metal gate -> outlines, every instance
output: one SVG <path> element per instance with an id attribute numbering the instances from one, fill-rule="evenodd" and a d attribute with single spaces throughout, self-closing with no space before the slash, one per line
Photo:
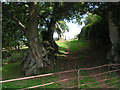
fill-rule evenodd
<path id="1" fill-rule="evenodd" d="M 1 81 L 0 82 L 1 83 L 5 83 L 19 81 L 31 79 L 36 78 L 42 78 L 42 84 L 34 86 L 26 87 L 19 90 L 25 90 L 35 88 L 44 88 L 45 90 L 45 86 L 51 85 L 57 83 L 65 82 L 66 81 L 75 80 L 77 81 L 76 85 L 70 86 L 66 88 L 80 88 L 84 89 L 89 88 L 119 88 L 120 84 L 119 82 L 120 74 L 119 76 L 120 72 L 119 74 L 120 69 L 114 70 L 109 70 L 109 67 L 114 66 L 120 66 L 120 64 L 106 64 L 108 65 L 104 65 L 90 68 L 82 68 L 74 70 L 64 71 L 62 72 L 52 73 L 40 75 L 27 77 L 20 78 L 7 80 Z M 76 76 L 71 78 L 67 78 L 60 80 L 52 81 L 54 82 L 45 83 L 45 77 L 56 75 L 59 75 L 67 73 L 74 73 L 72 72 L 76 73 Z M 96 70 L 101 72 L 100 73 L 94 73 L 95 71 Z M 86 79 L 86 81 L 84 80 L 82 79 Z M 104 71 L 105 72 L 102 72 L 100 71 Z M 60 87 L 63 88 L 65 87 Z M 106 87 L 103 87 L 104 86 Z"/>
<path id="2" fill-rule="evenodd" d="M 119 80 L 120 82 L 119 78 L 120 78 L 119 74 L 120 74 L 118 71 L 120 71 L 120 69 L 114 70 L 110 70 L 111 65 L 112 66 L 116 66 L 116 67 L 120 66 L 120 64 L 106 64 L 108 65 L 104 65 L 90 68 L 83 68 L 78 70 L 78 88 L 81 88 L 82 86 L 94 84 L 99 83 L 101 84 L 95 85 L 94 85 L 91 87 L 88 88 L 118 88 L 120 85 Z M 99 69 L 104 69 L 102 71 L 104 70 L 106 71 L 101 73 L 101 72 L 100 70 L 100 73 L 96 73 L 92 75 L 86 76 L 84 76 L 80 75 L 82 71 L 87 71 L 87 72 L 91 70 L 95 70 L 94 69 L 98 70 Z M 80 82 L 82 78 L 88 78 L 86 77 L 90 77 L 96 80 L 96 81 L 83 84 L 80 83 L 82 82 Z M 102 78 L 98 79 L 94 78 L 96 77 L 100 76 L 98 77 L 102 76 Z M 117 83 L 114 85 L 112 84 Z M 110 82 L 107 82 L 108 81 Z M 104 86 L 106 87 L 103 87 Z"/>

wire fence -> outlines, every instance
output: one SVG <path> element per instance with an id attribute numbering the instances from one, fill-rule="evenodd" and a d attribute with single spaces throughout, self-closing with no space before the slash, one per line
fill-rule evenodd
<path id="1" fill-rule="evenodd" d="M 71 85 L 72 83 L 69 85 L 64 85 L 69 87 L 65 87 L 67 88 L 80 88 L 84 89 L 89 88 L 119 88 L 120 84 L 119 83 L 119 77 L 120 79 L 119 73 L 120 69 L 112 70 L 108 69 L 112 66 L 120 66 L 120 64 L 106 64 L 108 65 L 104 65 L 90 68 L 82 68 L 74 70 L 64 71 L 62 72 L 52 73 L 40 75 L 27 77 L 20 78 L 7 80 L 1 81 L 0 82 L 0 83 L 4 84 L 3 83 L 13 82 L 20 81 L 28 80 L 32 79 L 41 78 L 41 84 L 37 85 L 33 85 L 28 87 L 22 88 L 19 90 L 24 90 L 36 88 L 44 88 L 45 90 L 45 86 L 52 85 L 58 83 L 59 83 L 62 85 L 58 88 L 64 88 L 62 84 L 67 84 L 72 80 L 74 80 L 75 84 L 73 85 Z M 69 76 L 64 77 L 66 78 L 61 79 L 61 78 L 59 79 L 47 82 L 46 81 L 46 77 L 57 75 L 60 75 L 56 77 L 58 77 L 63 75 L 64 74 L 69 75 L 67 74 L 72 74 L 70 73 L 74 73 L 74 75 L 69 77 Z M 63 83 L 63 82 L 67 82 L 68 83 Z M 97 69 L 97 74 L 96 72 Z"/>

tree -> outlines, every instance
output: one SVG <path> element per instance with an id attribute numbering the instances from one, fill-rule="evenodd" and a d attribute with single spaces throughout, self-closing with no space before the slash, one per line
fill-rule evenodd
<path id="1" fill-rule="evenodd" d="M 23 69 L 26 75 L 38 74 L 40 72 L 40 68 L 42 67 L 50 64 L 51 66 L 48 56 L 48 54 L 43 45 L 42 39 L 39 38 L 41 34 L 38 35 L 38 29 L 41 29 L 43 23 L 47 28 L 48 28 L 45 37 L 51 44 L 52 42 L 52 47 L 57 47 L 58 50 L 58 47 L 53 40 L 53 34 L 55 26 L 56 23 L 60 20 L 64 20 L 65 17 L 67 17 L 67 19 L 70 19 L 72 15 L 74 15 L 76 10 L 78 5 L 76 4 L 75 3 L 75 7 L 73 3 L 27 3 L 29 2 L 21 3 L 20 2 L 16 3 L 9 2 L 3 4 L 3 15 L 4 13 L 3 20 L 3 25 L 4 31 L 9 30 L 9 31 L 12 36 L 12 32 L 11 30 L 15 30 L 13 32 L 17 32 L 15 35 L 17 35 L 13 38 L 16 38 L 18 33 L 21 32 L 19 33 L 23 35 L 20 37 L 19 35 L 19 40 L 23 38 L 26 36 L 28 44 L 29 50 L 29 52 L 23 63 L 24 68 Z M 6 25 L 9 25 L 9 28 L 6 27 Z M 21 12 L 21 14 L 20 14 L 17 12 Z M 10 37 L 9 34 L 7 38 Z M 6 34 L 7 36 L 7 33 L 3 34 L 5 35 Z M 61 10 L 62 8 L 62 12 L 60 12 Z M 58 13 L 59 11 L 59 15 Z M 14 39 L 13 41 L 15 41 Z M 13 46 L 12 44 L 11 46 Z M 81 6 L 81 3 L 80 4 Z M 65 8 L 67 9 L 64 9 Z M 14 33 L 13 35 L 14 36 Z"/>
<path id="2" fill-rule="evenodd" d="M 64 2 L 58 2 L 54 3 L 43 3 L 42 6 L 43 7 L 41 11 L 43 11 L 39 13 L 40 18 L 43 19 L 46 24 L 45 26 L 47 26 L 47 29 L 45 34 L 46 34 L 44 37 L 44 39 L 50 41 L 53 45 L 54 46 L 55 44 L 53 39 L 53 35 L 55 28 L 55 26 L 56 22 L 61 21 L 65 20 L 63 19 L 70 20 L 76 19 L 79 23 L 80 21 L 80 15 L 84 14 L 85 13 L 84 8 L 85 5 L 87 8 L 87 4 L 83 3 L 76 3 L 66 2 L 68 3 Z M 46 10 L 45 8 L 47 8 L 47 12 Z"/>
<path id="3" fill-rule="evenodd" d="M 108 9 L 108 13 L 107 11 L 108 15 L 107 13 L 108 19 L 107 17 L 108 20 L 109 34 L 112 46 L 111 49 L 108 54 L 108 58 L 110 61 L 110 63 L 120 63 L 120 56 L 119 58 L 120 54 L 120 21 L 119 23 L 120 19 L 120 10 L 119 12 L 120 6 L 120 2 L 115 2 L 117 3 L 107 3 Z M 116 69 L 120 68 L 120 67 L 113 67 L 111 68 Z"/>
<path id="4" fill-rule="evenodd" d="M 104 29 L 104 31 L 108 29 L 109 31 L 106 33 L 105 34 L 101 33 L 100 35 L 106 35 L 106 34 L 108 35 L 111 42 L 112 47 L 111 48 L 109 52 L 107 57 L 110 61 L 112 63 L 120 63 L 120 56 L 119 58 L 120 54 L 119 52 L 120 50 L 120 39 L 119 41 L 120 35 L 120 21 L 119 23 L 120 17 L 120 11 L 119 13 L 120 6 L 120 2 L 112 2 L 108 3 L 104 2 L 99 2 L 101 3 L 88 3 L 90 7 L 88 10 L 90 10 L 88 11 L 94 14 L 96 14 L 102 17 L 105 22 L 103 26 L 107 28 Z M 102 21 L 99 25 L 103 24 L 103 23 Z M 97 30 L 98 28 L 100 26 L 97 26 Z M 105 39 L 107 38 L 102 38 Z M 116 67 L 115 68 L 116 70 Z"/>
<path id="5" fill-rule="evenodd" d="M 25 73 L 25 75 L 39 74 L 40 72 L 40 68 L 41 68 L 46 65 L 50 65 L 50 61 L 48 59 L 47 51 L 45 49 L 42 44 L 42 42 L 38 37 L 38 19 L 37 15 L 38 11 L 38 4 L 34 2 L 30 2 L 32 3 L 13 3 L 3 4 L 3 8 L 4 10 L 8 7 L 9 7 L 9 11 L 3 12 L 4 13 L 10 13 L 8 14 L 12 16 L 13 17 L 9 17 L 11 21 L 15 23 L 15 25 L 17 25 L 20 29 L 24 33 L 27 38 L 29 50 L 29 52 L 23 63 L 23 69 Z M 18 11 L 19 13 L 21 9 L 21 13 L 19 17 Z M 2 26 L 5 27 L 7 26 Z"/>
<path id="6" fill-rule="evenodd" d="M 108 30 L 108 26 L 106 25 L 107 21 L 103 19 L 104 18 L 100 16 L 95 14 L 89 13 L 87 17 L 86 16 L 84 23 L 85 21 L 85 25 L 82 29 L 80 34 L 79 35 L 79 39 L 83 39 L 90 40 L 93 44 L 94 45 L 101 46 L 106 45 L 110 43 Z"/>
<path id="7" fill-rule="evenodd" d="M 120 39 L 119 41 L 120 35 L 120 21 L 119 23 L 120 17 L 120 10 L 119 12 L 120 6 L 120 2 L 111 2 L 109 3 L 103 3 L 99 6 L 102 6 L 100 7 L 102 11 L 101 13 L 104 18 L 105 16 L 104 20 L 105 19 L 107 20 L 107 24 L 109 31 L 109 37 L 111 42 L 111 46 L 112 46 L 109 52 L 108 53 L 107 59 L 109 59 L 111 63 L 120 63 L 120 56 L 119 58 L 120 54 L 119 52 L 120 50 Z M 117 67 L 113 67 L 111 68 L 118 69 L 118 67 Z"/>
<path id="8" fill-rule="evenodd" d="M 81 15 L 85 13 L 83 8 L 85 8 L 83 7 L 88 5 L 84 3 L 72 3 L 68 2 L 70 3 L 62 2 L 57 2 L 51 3 L 53 2 L 48 3 L 44 2 L 45 3 L 40 4 L 41 6 L 39 7 L 41 7 L 39 12 L 39 16 L 41 20 L 42 18 L 43 22 L 40 22 L 40 26 L 41 24 L 44 28 L 45 27 L 42 33 L 43 39 L 44 41 L 48 41 L 50 47 L 52 47 L 54 52 L 56 53 L 60 52 L 58 50 L 58 46 L 53 39 L 53 34 L 56 29 L 55 27 L 56 23 L 60 24 L 61 28 L 64 27 L 66 27 L 57 22 L 61 21 L 65 20 L 65 19 L 69 21 L 74 19 L 78 19 L 77 20 L 80 24 L 80 19 Z M 63 29 L 57 28 L 58 34 L 59 32 L 59 37 L 61 37 L 61 31 L 65 29 Z M 51 59 L 54 60 L 54 58 Z"/>
<path id="9" fill-rule="evenodd" d="M 4 48 L 8 50 L 10 50 L 14 47 L 19 46 L 21 41 L 22 41 L 22 38 L 24 41 L 24 33 L 18 28 L 17 27 L 15 23 L 16 22 L 11 21 L 11 16 L 7 14 L 11 11 L 7 11 L 7 8 L 12 8 L 12 4 L 11 6 L 9 5 L 5 5 L 7 4 L 3 5 L 3 11 L 2 15 L 3 13 L 2 22 L 3 20 L 2 25 L 3 25 L 2 30 L 2 37 L 3 35 L 2 40 L 2 42 L 3 46 L 2 44 L 3 48 Z"/>
<path id="10" fill-rule="evenodd" d="M 50 2 L 50 3 L 43 2 L 39 3 L 31 2 L 33 3 L 24 2 L 26 3 L 4 3 L 3 6 L 3 14 L 6 16 L 3 16 L 4 20 L 3 19 L 3 23 L 5 22 L 3 25 L 5 31 L 8 30 L 6 27 L 6 21 L 8 26 L 10 22 L 9 30 L 11 33 L 11 30 L 22 32 L 22 37 L 19 37 L 20 39 L 24 37 L 23 36 L 26 36 L 28 44 L 29 49 L 28 53 L 29 52 L 23 63 L 23 69 L 25 73 L 25 75 L 29 75 L 36 74 L 40 73 L 40 68 L 44 67 L 45 66 L 52 65 L 50 61 L 51 60 L 48 56 L 48 54 L 45 48 L 43 47 L 48 47 L 44 45 L 42 40 L 41 37 L 41 32 L 40 34 L 37 32 L 41 31 L 40 32 L 45 29 L 45 33 L 43 37 L 43 40 L 48 40 L 52 47 L 59 49 L 58 48 L 53 39 L 53 33 L 55 29 L 55 25 L 58 23 L 57 27 L 58 26 L 59 28 L 59 21 L 65 20 L 65 19 L 69 21 L 75 19 L 80 23 L 81 14 L 82 15 L 85 13 L 88 6 L 88 4 L 84 3 L 67 3 L 63 2 L 55 3 Z M 61 27 L 63 26 L 61 25 L 60 25 Z M 50 51 L 49 55 L 51 53 Z M 50 56 L 51 57 L 54 55 Z M 20 11 L 20 15 L 19 13 Z M 14 27 L 16 28 L 13 28 Z"/>

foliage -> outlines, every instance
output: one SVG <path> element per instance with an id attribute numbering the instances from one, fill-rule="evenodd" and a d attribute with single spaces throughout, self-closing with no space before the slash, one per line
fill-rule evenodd
<path id="1" fill-rule="evenodd" d="M 106 24 L 107 22 L 104 18 L 100 16 L 95 14 L 89 13 L 87 17 L 85 19 L 85 25 L 82 29 L 80 34 L 78 36 L 79 39 L 84 39 L 89 40 L 93 43 L 99 45 L 105 44 L 109 44 L 110 43 L 108 31 L 108 28 Z"/>
<path id="2" fill-rule="evenodd" d="M 60 25 L 63 31 L 62 30 L 63 34 L 65 31 L 69 31 L 69 27 L 67 26 L 65 21 L 58 21 L 58 22 Z"/>
<path id="3" fill-rule="evenodd" d="M 52 2 L 46 3 L 48 2 L 42 2 L 37 4 L 39 8 L 37 10 L 38 12 L 36 17 L 39 18 L 37 25 L 39 32 L 39 38 L 42 40 L 43 37 L 49 39 L 47 38 L 51 38 L 47 35 L 51 32 L 50 30 L 54 31 L 56 22 L 58 22 L 64 33 L 64 30 L 68 30 L 68 28 L 64 22 L 61 21 L 67 20 L 69 21 L 75 19 L 80 25 L 81 23 L 81 15 L 82 15 L 88 11 L 91 12 L 86 19 L 85 24 L 87 24 L 83 28 L 80 34 L 78 35 L 79 39 L 83 38 L 91 41 L 95 44 L 97 44 L 101 45 L 101 43 L 105 43 L 107 44 L 109 43 L 108 26 L 105 24 L 107 23 L 106 18 L 107 12 L 104 12 L 108 9 L 107 8 L 111 9 L 112 17 L 113 20 L 120 29 L 119 20 L 119 6 L 120 4 L 119 3 L 115 3 L 108 5 L 105 3 L 82 3 L 84 2 L 78 3 L 74 3 L 68 2 L 70 3 L 62 2 L 58 2 L 56 3 Z M 30 26 L 29 27 L 30 24 L 28 23 L 30 18 L 29 19 L 30 12 L 29 14 L 30 9 L 29 4 L 31 3 L 26 2 L 22 3 L 18 2 L 16 3 L 9 2 L 5 2 L 7 3 L 3 3 L 3 39 L 2 37 L 3 43 L 3 47 L 6 51 L 8 48 L 8 50 L 14 47 L 15 48 L 21 44 L 21 43 L 25 42 L 26 45 L 28 41 L 25 36 L 25 35 L 17 25 L 13 18 L 16 17 L 23 23 L 25 27 L 29 28 Z M 3 71 L 6 76 L 6 78 L 10 78 L 19 75 L 21 76 L 22 75 L 19 71 L 21 68 L 21 64 L 19 63 L 13 63 L 15 64 L 10 64 L 7 66 L 3 67 Z M 68 41 L 70 42 L 63 43 L 61 44 L 60 51 L 64 52 L 66 51 L 68 43 L 70 46 L 70 50 L 73 52 L 77 51 L 79 47 L 76 45 L 77 43 L 73 41 Z M 40 79 L 36 79 L 38 80 L 33 83 L 33 80 L 26 82 L 18 83 L 14 83 L 10 86 L 15 87 L 21 86 L 22 88 L 24 85 L 28 86 L 29 85 L 33 85 L 37 83 L 38 84 L 40 84 L 41 83 L 37 81 L 42 81 Z M 8 59 L 5 58 L 5 62 L 10 61 L 10 62 L 17 58 L 21 59 L 19 53 L 17 53 L 15 52 L 10 55 L 7 55 L 3 57 L 8 57 Z M 53 51 L 53 46 L 52 49 L 50 45 L 50 47 L 45 46 L 52 51 Z M 41 37 L 41 32 L 44 31 L 46 32 L 42 34 L 45 35 Z M 118 50 L 119 46 L 115 45 L 115 49 Z M 85 46 L 84 43 L 79 45 L 83 46 L 81 45 Z M 11 85 L 9 83 L 8 86 L 6 84 L 7 87 Z M 9 58 L 9 56 L 13 57 L 11 58 Z M 15 86 L 14 84 L 19 84 Z M 16 71 L 15 75 L 14 72 L 14 71 Z M 50 79 L 52 78 L 48 78 L 48 80 Z M 25 84 L 27 83 L 29 83 L 30 84 Z M 46 33 L 47 31 L 48 33 L 48 34 Z M 43 70 L 46 71 L 48 70 Z"/>
<path id="4" fill-rule="evenodd" d="M 43 26 L 41 27 L 45 27 L 42 33 L 43 39 L 44 40 L 48 40 L 53 37 L 53 33 L 56 29 L 55 26 L 56 22 L 59 23 L 59 24 L 61 28 L 61 30 L 57 29 L 58 33 L 61 34 L 61 32 L 65 32 L 66 28 L 68 31 L 68 27 L 64 22 L 63 24 L 64 20 L 68 20 L 69 21 L 75 19 L 76 19 L 76 21 L 81 23 L 80 18 L 81 20 L 81 14 L 82 16 L 85 12 L 84 6 L 88 6 L 86 5 L 88 4 L 84 3 L 79 2 L 81 3 L 62 2 L 57 2 L 55 3 L 42 3 L 41 5 L 41 9 L 39 15 L 40 19 L 41 18 L 43 22 L 39 22 L 42 24 L 39 24 Z M 61 22 L 62 20 L 62 24 Z"/>
<path id="5" fill-rule="evenodd" d="M 47 32 L 46 33 L 43 32 L 44 35 L 42 35 L 43 36 L 43 40 L 48 36 L 47 31 L 52 27 L 54 28 L 54 25 L 52 26 L 52 23 L 54 23 L 58 22 L 61 27 L 63 31 L 61 32 L 65 32 L 65 30 L 69 30 L 67 25 L 65 24 L 64 20 L 68 20 L 69 21 L 75 19 L 76 19 L 77 22 L 81 22 L 80 20 L 82 15 L 86 12 L 86 8 L 84 7 L 88 7 L 88 4 L 86 3 L 81 3 L 83 2 L 78 3 L 74 2 L 75 3 L 67 2 L 42 2 L 37 4 L 39 8 L 37 9 L 38 13 L 38 19 L 39 17 L 38 23 L 39 35 L 40 39 L 42 38 L 41 35 L 41 32 L 43 31 Z M 24 34 L 17 25 L 15 21 L 12 19 L 15 17 L 17 17 L 18 20 L 22 22 L 25 27 L 30 27 L 28 26 L 29 16 L 29 11 L 30 9 L 29 4 L 31 3 L 27 2 L 4 2 L 3 5 L 3 48 L 10 48 L 18 46 L 22 40 L 27 46 L 27 40 Z M 21 14 L 17 13 L 20 12 Z"/>
<path id="6" fill-rule="evenodd" d="M 18 17 L 22 22 L 26 23 L 26 24 L 27 26 L 27 21 L 26 19 L 27 15 L 23 13 L 26 13 L 26 10 L 24 9 L 28 9 L 27 4 L 28 3 L 24 4 L 26 3 L 14 3 L 10 2 L 8 3 L 3 3 L 2 8 L 3 6 L 3 14 L 2 21 L 3 19 L 2 24 L 2 33 L 3 39 L 2 37 L 3 48 L 7 49 L 18 46 L 20 45 L 22 41 L 25 42 L 27 41 L 25 41 L 26 37 L 25 38 L 24 34 L 16 24 L 13 20 L 13 17 L 14 15 Z M 17 13 L 20 12 L 21 12 L 21 14 Z"/>
<path id="7" fill-rule="evenodd" d="M 95 14 L 89 13 L 88 14 L 88 15 L 85 19 L 84 21 L 85 25 L 90 24 L 95 24 L 101 21 L 101 17 Z"/>
<path id="8" fill-rule="evenodd" d="M 38 3 L 38 8 L 39 6 L 38 13 L 38 19 L 39 17 L 38 24 L 38 28 L 40 32 L 39 33 L 40 38 L 41 40 L 41 35 L 40 33 L 43 31 L 47 32 L 48 31 L 50 27 L 54 27 L 52 25 L 53 22 L 58 22 L 60 25 L 64 33 L 66 29 L 67 30 L 68 30 L 68 26 L 64 23 L 60 21 L 69 20 L 71 20 L 76 18 L 77 21 L 80 22 L 81 15 L 85 13 L 84 6 L 88 6 L 87 5 L 86 3 L 82 3 L 60 2 L 40 2 L 42 3 Z M 29 4 L 31 3 L 25 2 L 21 2 L 23 3 L 17 2 L 7 2 L 3 3 L 3 48 L 18 46 L 22 40 L 26 44 L 27 44 L 27 40 L 23 32 L 19 29 L 22 29 L 18 27 L 13 19 L 13 17 L 17 17 L 17 19 L 23 23 L 25 27 L 30 27 L 28 26 L 29 16 L 29 9 L 30 11 Z M 44 34 L 43 40 L 49 34 L 43 33 Z M 21 14 L 17 13 L 20 12 Z"/>

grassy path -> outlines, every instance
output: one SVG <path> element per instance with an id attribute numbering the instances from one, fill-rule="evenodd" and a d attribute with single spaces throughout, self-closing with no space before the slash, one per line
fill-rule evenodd
<path id="1" fill-rule="evenodd" d="M 70 70 L 74 67 L 70 67 L 76 65 L 76 62 L 72 61 L 74 60 L 70 60 L 74 57 L 71 55 L 70 43 L 69 42 L 65 42 L 67 43 L 67 47 L 65 51 L 65 55 L 66 54 L 64 58 L 62 59 L 65 60 L 61 63 L 62 65 L 61 64 L 62 68 L 62 71 L 65 71 Z M 62 80 L 67 78 L 71 78 L 75 77 L 75 73 L 65 73 L 67 74 L 60 75 L 58 76 L 58 80 Z M 65 88 L 69 87 L 75 84 L 74 80 L 70 81 L 67 81 L 59 83 L 60 85 L 60 87 Z"/>
<path id="2" fill-rule="evenodd" d="M 61 46 L 59 47 L 65 47 L 63 46 L 67 45 L 66 48 L 65 52 L 63 52 L 68 54 L 63 57 L 65 58 L 62 58 L 62 62 L 59 63 L 61 63 L 61 67 L 62 71 L 72 70 L 82 68 L 80 67 L 84 67 L 83 66 L 81 62 L 83 59 L 82 60 L 83 56 L 79 54 L 82 53 L 81 50 L 77 44 L 80 44 L 82 49 L 86 48 L 87 47 L 89 46 L 85 43 L 81 43 L 78 41 L 68 41 L 70 42 L 66 41 L 68 42 L 61 42 L 61 44 L 60 43 L 60 41 L 58 45 L 61 45 Z M 61 88 L 62 87 L 66 88 L 71 86 L 76 85 L 76 83 L 77 79 L 75 80 L 66 81 L 58 84 L 61 84 Z M 74 73 L 75 72 L 71 73 L 67 73 L 59 76 L 58 80 L 62 80 L 63 79 L 76 77 L 76 72 Z M 60 48 L 60 52 L 61 51 L 63 51 L 61 49 L 63 48 Z M 66 43 L 65 44 L 65 45 L 62 44 Z"/>
<path id="3" fill-rule="evenodd" d="M 67 42 L 64 43 L 68 43 L 65 45 L 68 45 L 66 49 L 66 50 L 68 53 L 68 55 L 65 55 L 62 62 L 61 61 L 62 71 L 71 70 L 82 68 L 86 68 L 93 67 L 106 64 L 107 63 L 105 57 L 106 59 L 106 55 L 107 51 L 100 50 L 100 49 L 98 50 L 94 47 L 93 46 L 89 46 L 89 44 L 84 42 L 75 41 L 71 41 Z M 85 79 L 81 80 L 81 83 L 85 83 L 98 81 L 106 78 L 104 77 L 106 76 L 96 76 L 98 77 L 90 78 L 83 78 Z M 71 80 L 73 81 L 68 81 L 60 83 L 61 85 L 61 87 L 66 87 L 64 88 L 69 87 L 75 85 L 77 85 L 77 80 Z M 86 76 L 93 75 L 103 72 L 103 70 L 101 69 L 97 70 L 92 70 L 85 73 L 83 71 L 83 75 L 88 75 Z M 69 73 L 59 76 L 59 80 L 67 78 L 72 78 L 76 76 L 76 73 Z M 92 86 L 101 85 L 99 84 L 104 84 L 107 82 L 103 82 L 99 83 L 96 83 L 92 85 L 88 85 L 83 87 L 84 88 L 88 88 Z M 110 87 L 108 86 L 110 85 L 105 85 L 100 88 L 103 88 Z"/>
<path id="4" fill-rule="evenodd" d="M 107 52 L 106 48 L 101 48 L 105 50 L 104 51 L 100 49 L 95 49 L 95 48 L 90 46 L 88 43 L 84 42 L 77 41 L 73 40 L 75 41 L 58 42 L 60 41 L 55 42 L 59 45 L 59 51 L 65 54 L 60 54 L 58 55 L 58 59 L 56 60 L 56 64 L 52 70 L 48 68 L 41 69 L 41 74 L 53 73 L 58 72 L 69 70 L 72 70 L 82 68 L 92 67 L 105 64 L 107 60 L 104 58 L 106 58 L 106 54 Z M 20 61 L 18 62 L 13 63 L 3 66 L 2 70 L 3 72 L 3 79 L 10 79 L 24 77 L 23 73 L 22 72 L 22 67 Z M 37 79 L 33 79 L 24 81 L 20 81 L 3 84 L 3 87 L 6 88 L 23 88 L 31 86 L 39 85 L 42 84 L 43 79 L 41 78 L 35 78 Z M 51 82 L 68 78 L 76 77 L 76 73 L 69 73 L 65 74 L 61 74 L 59 75 L 46 77 L 44 81 L 46 83 Z M 54 84 L 44 87 L 47 88 L 66 88 L 75 85 L 77 85 L 77 79 L 75 80 L 67 81 L 56 84 Z M 81 80 L 81 84 L 83 84 L 89 82 L 94 82 L 105 78 L 103 77 L 98 77 L 94 78 L 85 78 Z M 86 72 L 81 72 L 81 75 L 90 75 L 95 74 L 99 72 L 101 72 L 101 70 L 96 70 L 98 71 L 92 70 L 94 71 Z M 95 86 L 104 83 L 95 83 L 97 84 L 93 84 L 92 86 Z M 87 85 L 82 88 L 87 88 L 91 87 L 91 85 Z M 110 76 L 113 77 L 114 75 Z"/>

